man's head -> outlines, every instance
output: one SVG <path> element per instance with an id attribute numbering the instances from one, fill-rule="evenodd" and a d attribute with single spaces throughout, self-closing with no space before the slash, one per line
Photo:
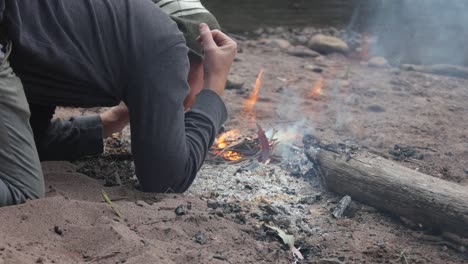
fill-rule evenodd
<path id="1" fill-rule="evenodd" d="M 153 0 L 153 2 L 172 18 L 177 24 L 179 29 L 184 35 L 187 45 L 189 48 L 189 55 L 191 62 L 191 64 L 195 62 L 201 62 L 203 58 L 202 46 L 196 40 L 199 35 L 199 24 L 203 22 L 207 24 L 212 30 L 216 29 L 220 29 L 220 25 L 216 19 L 202 4 L 199 0 Z"/>

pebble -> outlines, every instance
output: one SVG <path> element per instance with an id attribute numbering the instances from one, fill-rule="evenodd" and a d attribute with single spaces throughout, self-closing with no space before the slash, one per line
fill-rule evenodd
<path id="1" fill-rule="evenodd" d="M 234 75 L 229 75 L 226 84 L 226 88 L 224 89 L 231 90 L 241 90 L 243 87 L 245 82 L 243 78 L 238 75 L 232 74 Z"/>
<path id="2" fill-rule="evenodd" d="M 308 45 L 309 48 L 316 51 L 324 54 L 328 54 L 336 52 L 338 53 L 342 53 L 346 54 L 349 50 L 349 46 L 341 39 L 336 37 L 328 36 L 321 34 L 319 34 L 314 36 L 309 40 Z"/>
<path id="3" fill-rule="evenodd" d="M 312 71 L 318 73 L 322 73 L 323 71 L 323 69 L 315 65 L 311 64 L 307 64 L 303 66 L 304 69 Z"/>
<path id="4" fill-rule="evenodd" d="M 63 229 L 58 226 L 55 226 L 54 229 L 54 231 L 57 235 L 62 236 L 63 234 Z"/>
<path id="5" fill-rule="evenodd" d="M 465 168 L 464 171 L 467 175 L 468 173 L 468 168 Z"/>
<path id="6" fill-rule="evenodd" d="M 313 58 L 321 56 L 320 55 L 319 53 L 304 46 L 299 45 L 299 46 L 290 47 L 287 51 L 288 54 L 293 56 L 302 57 L 309 57 Z"/>
<path id="7" fill-rule="evenodd" d="M 229 259 L 225 256 L 220 254 L 216 254 L 212 257 L 219 260 L 227 261 Z"/>
<path id="8" fill-rule="evenodd" d="M 280 212 L 278 208 L 272 205 L 266 205 L 262 206 L 262 209 L 268 213 L 270 215 L 279 215 L 280 213 Z"/>
<path id="9" fill-rule="evenodd" d="M 321 200 L 322 198 L 321 194 L 318 194 L 310 196 L 303 197 L 305 198 L 300 199 L 299 203 L 303 204 L 307 204 L 310 205 L 316 203 L 316 202 Z"/>
<path id="10" fill-rule="evenodd" d="M 208 200 L 207 202 L 207 206 L 212 209 L 217 209 L 219 207 L 219 203 L 215 200 Z"/>
<path id="11" fill-rule="evenodd" d="M 367 107 L 367 109 L 368 111 L 378 113 L 385 112 L 385 108 L 381 107 L 383 106 L 375 105 L 374 105 Z"/>
<path id="12" fill-rule="evenodd" d="M 273 222 L 277 225 L 284 228 L 288 228 L 291 224 L 291 219 L 290 221 L 289 217 L 283 216 L 276 216 L 278 217 L 274 217 Z"/>
<path id="13" fill-rule="evenodd" d="M 198 232 L 195 236 L 195 241 L 201 245 L 205 245 L 207 242 L 207 240 L 202 232 Z"/>
<path id="14" fill-rule="evenodd" d="M 179 205 L 175 210 L 176 215 L 179 216 L 185 215 L 187 214 L 187 210 L 186 206 L 183 205 Z"/>
<path id="15" fill-rule="evenodd" d="M 368 62 L 368 66 L 378 68 L 386 68 L 390 66 L 387 60 L 383 57 L 371 57 Z"/>
<path id="16" fill-rule="evenodd" d="M 146 205 L 148 205 L 143 201 L 139 200 L 134 203 L 138 206 L 143 207 Z"/>

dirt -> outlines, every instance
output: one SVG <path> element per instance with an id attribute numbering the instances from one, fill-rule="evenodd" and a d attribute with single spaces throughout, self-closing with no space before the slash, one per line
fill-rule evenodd
<path id="1" fill-rule="evenodd" d="M 258 122 L 267 132 L 278 128 L 280 139 L 297 148 L 276 149 L 284 158 L 267 165 L 253 161 L 235 165 L 207 162 L 191 189 L 184 195 L 139 193 L 131 159 L 128 126 L 120 135 L 106 141 L 106 156 L 85 159 L 75 162 L 51 162 L 44 164 L 48 192 L 47 198 L 12 207 L 0 208 L 0 263 L 468 263 L 466 248 L 403 219 L 384 214 L 371 207 L 353 201 L 344 218 L 335 219 L 331 214 L 338 205 L 341 198 L 323 189 L 318 178 L 310 173 L 310 164 L 300 150 L 302 135 L 310 134 L 330 142 L 356 144 L 423 173 L 468 186 L 468 119 L 468 80 L 456 78 L 402 71 L 389 67 L 371 67 L 357 59 L 335 54 L 313 58 L 302 58 L 288 55 L 285 51 L 267 46 L 255 40 L 241 40 L 241 50 L 231 72 L 245 84 L 241 89 L 227 90 L 224 97 L 230 116 L 225 129 L 239 128 L 243 135 L 254 135 Z M 263 83 L 255 109 L 255 119 L 243 112 L 243 102 L 248 95 L 261 68 L 265 69 Z M 297 261 L 278 235 L 264 224 L 275 226 L 296 237 L 294 243 L 306 260 Z M 88 110 L 63 108 L 56 115 L 60 117 L 97 113 L 104 109 Z M 119 218 L 110 206 L 102 201 L 101 190 L 105 191 L 123 217 Z M 309 96 L 319 79 L 323 77 L 323 92 L 315 96 Z"/>

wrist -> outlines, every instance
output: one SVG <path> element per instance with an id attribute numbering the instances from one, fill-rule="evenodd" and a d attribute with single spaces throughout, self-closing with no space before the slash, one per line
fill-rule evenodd
<path id="1" fill-rule="evenodd" d="M 208 89 L 212 90 L 220 96 L 222 95 L 225 87 L 226 81 L 226 79 L 225 78 L 221 78 L 217 77 L 219 78 L 207 78 L 205 81 L 204 86 L 207 90 Z"/>

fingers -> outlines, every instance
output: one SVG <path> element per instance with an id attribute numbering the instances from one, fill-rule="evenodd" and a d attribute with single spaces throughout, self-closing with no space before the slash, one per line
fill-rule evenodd
<path id="1" fill-rule="evenodd" d="M 203 44 L 205 50 L 206 49 L 216 48 L 217 46 L 213 38 L 212 33 L 210 29 L 206 23 L 202 23 L 199 25 L 200 35 L 200 40 Z"/>
<path id="2" fill-rule="evenodd" d="M 236 45 L 236 42 L 229 37 L 224 33 L 219 30 L 214 30 L 210 33 L 212 33 L 213 39 L 216 44 L 221 47 L 222 46 L 231 46 Z"/>
<path id="3" fill-rule="evenodd" d="M 210 38 L 214 41 L 216 45 L 220 47 L 225 46 L 237 46 L 237 43 L 220 30 L 212 30 L 211 32 L 212 38 Z M 200 43 L 200 44 L 204 43 L 202 35 L 201 35 L 197 37 L 196 41 Z"/>

